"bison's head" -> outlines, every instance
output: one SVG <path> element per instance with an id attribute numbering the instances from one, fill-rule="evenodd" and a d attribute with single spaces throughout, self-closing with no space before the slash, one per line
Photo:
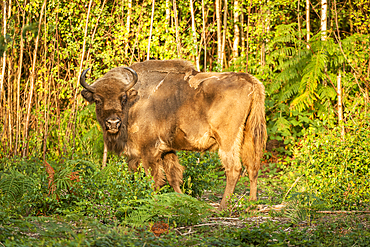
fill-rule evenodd
<path id="1" fill-rule="evenodd" d="M 128 105 L 137 96 L 137 91 L 131 88 L 136 84 L 138 78 L 137 73 L 132 69 L 128 67 L 119 67 L 113 69 L 96 81 L 91 85 L 87 84 L 84 77 L 89 69 L 83 71 L 80 78 L 80 83 L 84 88 L 81 93 L 86 100 L 91 103 L 95 102 L 96 106 L 96 115 L 98 120 L 104 131 L 104 137 L 110 139 L 115 139 L 119 136 L 121 132 L 126 132 L 127 125 Z"/>

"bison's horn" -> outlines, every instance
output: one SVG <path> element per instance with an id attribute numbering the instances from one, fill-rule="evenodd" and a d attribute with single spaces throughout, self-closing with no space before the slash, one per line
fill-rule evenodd
<path id="1" fill-rule="evenodd" d="M 126 86 L 125 91 L 127 91 L 133 87 L 136 83 L 138 79 L 138 75 L 137 74 L 134 70 L 129 67 L 125 67 L 123 68 L 131 72 L 132 76 L 133 76 L 133 80 Z"/>
<path id="2" fill-rule="evenodd" d="M 85 70 L 84 70 L 81 75 L 80 78 L 80 82 L 81 86 L 82 86 L 87 90 L 93 93 L 95 92 L 95 88 L 91 87 L 90 85 L 85 82 L 85 76 L 89 69 L 90 71 L 90 68 L 89 68 Z"/>

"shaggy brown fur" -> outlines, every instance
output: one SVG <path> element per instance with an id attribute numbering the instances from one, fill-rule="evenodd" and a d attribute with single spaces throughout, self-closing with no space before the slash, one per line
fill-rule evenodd
<path id="1" fill-rule="evenodd" d="M 232 194 L 241 172 L 240 156 L 248 171 L 251 182 L 250 200 L 256 200 L 257 190 L 257 176 L 260 164 L 260 160 L 266 139 L 266 130 L 264 101 L 265 97 L 263 84 L 251 75 L 243 73 L 198 73 L 189 62 L 177 60 L 167 61 L 148 61 L 132 65 L 131 68 L 137 72 L 139 78 L 137 83 L 132 89 L 125 91 L 125 87 L 132 78 L 129 72 L 121 67 L 113 69 L 93 84 L 94 93 L 84 89 L 82 95 L 90 102 L 96 101 L 96 112 L 97 118 L 104 131 L 104 139 L 109 149 L 119 154 L 123 152 L 128 156 L 129 167 L 135 169 L 140 161 L 146 171 L 151 173 L 154 178 L 156 186 L 160 187 L 164 181 L 163 169 L 170 184 L 176 192 L 181 192 L 182 175 L 184 168 L 180 165 L 175 150 L 204 151 L 218 149 L 220 157 L 225 168 L 227 183 L 220 206 L 220 210 L 226 207 L 227 200 Z M 120 120 L 117 134 L 112 132 L 108 119 L 113 124 Z"/>

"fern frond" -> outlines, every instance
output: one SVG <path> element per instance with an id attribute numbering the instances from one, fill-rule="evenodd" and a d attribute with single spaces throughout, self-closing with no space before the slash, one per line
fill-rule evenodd
<path id="1" fill-rule="evenodd" d="M 197 222 L 201 217 L 205 217 L 210 208 L 209 205 L 194 198 L 184 194 L 172 193 L 167 194 L 155 195 L 153 198 L 136 201 L 134 202 L 136 203 L 140 202 L 140 206 L 131 208 L 134 210 L 124 219 L 124 223 L 135 226 L 143 226 L 149 221 L 155 218 L 163 218 L 167 219 L 174 218 L 178 223 Z M 126 213 L 129 208 L 125 207 L 124 209 Z M 120 209 L 121 212 L 123 209 Z"/>
<path id="2" fill-rule="evenodd" d="M 30 178 L 28 177 L 16 170 L 11 170 L 10 174 L 2 174 L 0 181 L 0 191 L 6 195 L 9 199 L 14 201 L 18 201 L 27 193 L 31 192 L 33 189 L 35 185 L 34 181 Z"/>
<path id="3" fill-rule="evenodd" d="M 284 101 L 291 99 L 296 93 L 297 95 L 300 85 L 299 83 L 295 83 L 290 86 L 291 87 L 286 88 L 284 94 L 281 95 L 281 97 L 279 97 L 279 102 L 286 102 Z"/>
<path id="4" fill-rule="evenodd" d="M 311 94 L 307 91 L 305 92 L 294 99 L 291 104 L 291 109 L 300 111 L 300 112 L 313 105 L 313 104 L 316 99 L 315 95 L 313 94 Z"/>

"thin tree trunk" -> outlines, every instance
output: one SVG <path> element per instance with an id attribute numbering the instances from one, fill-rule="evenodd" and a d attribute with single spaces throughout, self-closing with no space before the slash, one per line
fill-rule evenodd
<path id="1" fill-rule="evenodd" d="M 89 18 L 91 10 L 92 0 L 90 0 L 87 14 L 84 33 L 84 37 L 82 51 L 79 69 L 79 72 L 77 76 L 77 82 L 75 86 L 74 98 L 73 100 L 72 113 L 69 119 L 69 128 L 67 128 L 67 133 L 72 127 L 73 148 L 75 145 L 75 130 L 77 122 L 77 118 L 78 106 L 77 97 L 79 88 L 80 80 L 80 75 L 82 71 L 83 63 L 85 55 L 86 44 L 86 40 L 88 29 Z M 70 139 L 70 135 L 66 133 L 67 139 L 67 143 L 68 143 Z M 74 147 L 72 150 L 71 158 L 73 154 Z M 73 121 L 70 120 L 73 119 Z"/>
<path id="2" fill-rule="evenodd" d="M 261 51 L 261 66 L 265 66 L 266 64 L 266 48 L 268 41 L 269 43 L 268 37 L 270 29 L 270 12 L 269 8 L 268 8 L 267 13 L 267 17 L 264 21 L 264 32 L 266 32 L 265 37 L 266 35 L 266 40 L 265 38 L 262 44 Z M 270 1 L 268 0 L 267 1 L 267 7 L 270 7 L 269 6 Z M 262 8 L 261 10 L 261 16 L 262 14 Z"/>
<path id="3" fill-rule="evenodd" d="M 76 88 L 74 98 L 74 103 L 77 95 L 77 92 L 79 88 L 80 80 L 80 75 L 82 71 L 83 63 L 85 55 L 86 40 L 88 29 L 89 18 L 91 9 L 92 1 L 93 0 L 90 0 L 87 15 L 86 20 L 84 33 L 84 37 L 82 51 L 80 62 L 79 71 L 77 78 Z"/>
<path id="4" fill-rule="evenodd" d="M 6 60 L 6 47 L 5 49 L 3 55 L 2 53 L 3 57 L 2 72 L 0 78 L 0 114 L 2 110 L 1 103 L 2 99 L 2 95 L 4 80 L 5 76 Z M 7 4 L 6 0 L 5 0 L 3 4 L 3 37 L 6 37 L 6 31 L 7 22 L 6 13 L 7 9 L 6 8 Z M 6 42 L 5 45 L 6 46 Z M 4 105 L 5 107 L 5 104 Z"/>
<path id="5" fill-rule="evenodd" d="M 171 23 L 169 22 L 171 22 L 170 19 L 170 11 L 171 13 L 169 5 L 169 0 L 166 0 L 166 33 L 168 33 L 168 27 L 169 27 Z"/>
<path id="6" fill-rule="evenodd" d="M 44 108 L 45 108 L 44 114 L 45 122 L 44 132 L 43 147 L 43 159 L 44 163 L 46 162 L 47 144 L 49 126 L 50 110 L 51 92 L 51 86 L 52 75 L 51 71 L 53 67 L 55 59 L 54 60 L 55 56 L 56 47 L 55 40 L 53 40 L 53 46 L 52 53 L 50 59 L 50 64 L 46 72 L 45 77 L 49 79 L 46 82 L 45 93 L 46 91 L 45 100 L 45 104 Z M 47 43 L 47 35 L 45 35 L 45 57 L 46 55 L 48 50 Z M 46 24 L 45 26 L 45 34 L 49 33 L 48 32 Z M 55 24 L 57 27 L 58 23 L 58 19 L 57 17 L 57 21 Z M 45 67 L 47 67 L 47 63 L 45 61 Z M 46 22 L 46 16 L 45 14 L 45 24 Z"/>
<path id="7" fill-rule="evenodd" d="M 322 32 L 321 36 L 321 40 L 324 41 L 326 40 L 327 36 L 327 0 L 321 0 L 321 32 Z"/>
<path id="8" fill-rule="evenodd" d="M 310 0 L 306 0 L 306 24 L 307 34 L 306 38 L 307 42 L 307 49 L 310 49 L 309 41 L 310 39 Z"/>
<path id="9" fill-rule="evenodd" d="M 205 73 L 207 70 L 207 43 L 205 33 L 205 27 L 206 29 L 205 22 L 205 15 L 204 0 L 202 0 L 202 20 L 203 24 L 202 33 L 204 45 L 204 69 L 203 69 Z"/>
<path id="10" fill-rule="evenodd" d="M 217 30 L 217 65 L 221 65 L 222 68 L 222 40 L 221 23 L 221 0 L 216 0 L 216 12 Z"/>
<path id="11" fill-rule="evenodd" d="M 155 4 L 155 0 L 152 0 L 152 8 L 151 19 L 150 32 L 148 41 L 147 56 L 147 60 L 151 59 L 150 58 L 150 47 L 152 34 L 153 26 L 154 16 Z"/>
<path id="12" fill-rule="evenodd" d="M 343 141 L 344 139 L 345 132 L 344 128 L 343 121 L 343 116 L 342 97 L 342 93 L 341 76 L 341 72 L 339 69 L 337 79 L 337 87 L 338 105 L 338 123 L 340 127 L 341 125 L 341 135 Z M 335 16 L 335 20 L 338 38 L 338 42 L 341 48 L 341 41 L 339 29 L 338 19 L 338 15 L 336 5 L 337 5 L 336 0 L 334 0 Z"/>
<path id="13" fill-rule="evenodd" d="M 177 50 L 178 58 L 182 58 L 181 51 L 181 47 L 180 38 L 179 29 L 178 20 L 177 11 L 176 0 L 173 0 L 173 9 L 174 13 L 175 27 L 176 36 Z"/>
<path id="14" fill-rule="evenodd" d="M 195 55 L 196 65 L 198 72 L 200 69 L 199 61 L 198 50 L 198 44 L 196 34 L 195 22 L 194 13 L 193 4 L 193 0 L 189 0 L 191 14 L 192 22 L 192 34 L 194 43 Z"/>
<path id="15" fill-rule="evenodd" d="M 107 150 L 107 146 L 105 142 L 104 143 L 104 148 L 103 155 L 102 168 L 105 168 L 106 166 L 107 159 L 107 155 L 108 151 Z"/>
<path id="16" fill-rule="evenodd" d="M 12 52 L 8 55 L 10 55 L 8 59 L 8 74 L 7 78 L 8 84 L 7 82 L 8 87 L 7 102 L 8 100 L 7 106 L 9 114 L 8 115 L 8 141 L 9 145 L 8 146 L 9 154 L 11 154 L 13 150 L 13 118 L 12 114 L 14 108 L 12 103 L 13 101 L 12 97 L 13 95 L 13 84 L 11 78 L 12 78 L 13 70 L 12 72 L 13 65 L 12 67 L 13 58 L 15 57 L 14 50 L 15 52 L 14 46 L 14 42 L 12 42 L 12 46 L 10 50 Z M 12 40 L 15 40 L 15 36 L 16 34 L 14 31 L 13 35 Z M 4 96 L 4 101 L 5 99 L 5 94 Z M 9 14 L 10 16 L 10 12 L 8 12 Z"/>
<path id="17" fill-rule="evenodd" d="M 94 30 L 91 36 L 91 42 L 88 49 L 86 57 L 86 60 L 90 62 L 88 63 L 91 64 L 90 61 L 89 56 L 90 58 L 90 52 L 92 45 L 94 41 L 94 39 L 97 29 L 100 19 L 102 15 L 103 10 L 107 0 L 104 0 L 104 1 L 101 8 L 100 13 L 95 25 Z M 128 43 L 127 41 L 125 49 L 128 49 L 129 45 L 129 41 Z M 127 50 L 125 51 L 126 53 L 126 57 L 127 55 Z M 129 26 L 128 28 L 130 28 Z"/>
<path id="18" fill-rule="evenodd" d="M 241 5 L 240 10 L 241 8 L 240 16 L 241 22 L 240 20 L 241 24 L 241 54 L 244 54 L 245 50 L 245 45 L 244 28 L 244 19 L 243 2 L 241 2 Z"/>
<path id="19" fill-rule="evenodd" d="M 17 88 L 16 110 L 16 138 L 14 154 L 17 155 L 18 153 L 18 146 L 20 138 L 21 138 L 20 133 L 20 106 L 20 89 L 22 70 L 23 63 L 24 45 L 24 41 L 22 31 L 20 33 L 20 53 L 18 69 Z M 23 30 L 25 25 L 25 10 L 23 7 L 22 12 L 23 10 L 22 17 L 22 29 L 20 30 Z"/>
<path id="20" fill-rule="evenodd" d="M 341 135 L 342 139 L 344 139 L 345 131 L 344 132 L 343 117 L 342 99 L 342 95 L 341 78 L 341 72 L 339 71 L 337 78 L 337 87 L 338 105 L 338 123 L 340 127 L 341 125 Z"/>
<path id="21" fill-rule="evenodd" d="M 251 14 L 252 0 L 249 0 L 250 2 L 248 9 L 248 15 L 247 26 L 246 43 L 246 73 L 248 73 L 249 56 L 249 34 L 250 22 Z"/>
<path id="22" fill-rule="evenodd" d="M 239 5 L 239 1 L 238 0 L 234 0 L 234 36 L 233 53 L 233 59 L 235 60 L 239 55 L 238 49 L 239 45 L 240 34 L 239 27 L 239 12 L 240 10 Z"/>
<path id="23" fill-rule="evenodd" d="M 43 18 L 44 10 L 45 9 L 47 0 L 44 0 L 41 11 L 40 16 L 38 28 L 38 31 L 35 42 L 35 46 L 33 55 L 33 59 L 31 72 L 30 77 L 30 88 L 28 100 L 27 113 L 25 123 L 24 136 L 24 140 L 25 146 L 23 150 L 23 157 L 26 157 L 28 154 L 29 143 L 28 141 L 29 127 L 31 111 L 34 87 L 35 80 L 36 76 L 35 72 L 36 68 L 36 64 L 38 47 L 39 40 L 41 28 L 42 18 Z"/>
<path id="24" fill-rule="evenodd" d="M 143 1 L 141 6 L 140 11 L 139 17 L 137 23 L 138 23 L 138 27 L 135 33 L 140 33 L 141 29 L 143 25 L 142 19 L 142 15 L 144 7 L 144 5 L 145 1 Z M 135 42 L 131 51 L 131 58 L 129 64 L 133 64 L 132 63 L 134 60 L 135 54 L 135 50 L 137 46 L 139 37 L 140 36 L 136 35 Z M 137 56 L 138 60 L 139 60 L 139 55 L 138 58 Z"/>
<path id="25" fill-rule="evenodd" d="M 130 31 L 130 26 L 132 10 L 132 0 L 128 0 L 128 7 L 127 16 L 126 25 L 127 37 L 129 37 Z M 125 54 L 126 58 L 128 56 L 129 42 L 129 38 L 127 38 L 127 41 L 125 47 Z M 105 2 L 104 0 L 103 7 L 104 7 Z M 102 9 L 103 11 L 103 8 Z"/>
<path id="26" fill-rule="evenodd" d="M 132 8 L 132 0 L 128 0 L 128 9 L 127 13 L 126 28 L 127 32 L 131 31 L 130 30 L 130 23 Z M 103 5 L 104 7 L 104 4 Z"/>
<path id="27" fill-rule="evenodd" d="M 350 31 L 350 35 L 354 34 L 353 33 L 353 23 L 352 16 L 351 18 L 354 9 L 352 4 L 352 0 L 349 0 L 349 7 L 350 5 L 349 11 L 349 15 Z M 306 0 L 308 1 L 310 0 Z"/>
<path id="28" fill-rule="evenodd" d="M 297 15 L 298 29 L 298 38 L 300 42 L 301 40 L 301 29 L 300 14 L 300 0 L 298 0 L 298 4 L 297 13 L 298 11 Z"/>
<path id="29" fill-rule="evenodd" d="M 224 59 L 226 59 L 225 53 L 226 41 L 227 22 L 227 20 L 228 4 L 228 0 L 225 0 L 224 3 L 224 7 L 223 24 L 223 30 L 222 45 L 221 62 L 221 70 L 223 70 L 223 63 Z M 225 65 L 226 67 L 226 64 Z"/>

